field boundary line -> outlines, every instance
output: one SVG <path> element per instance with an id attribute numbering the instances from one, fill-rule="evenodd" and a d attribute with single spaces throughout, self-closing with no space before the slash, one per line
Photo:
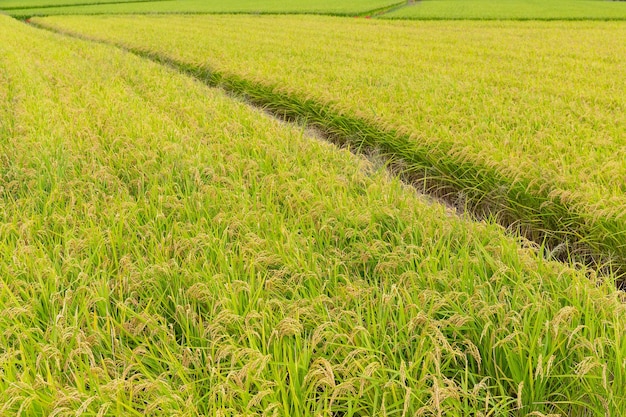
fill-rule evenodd
<path id="1" fill-rule="evenodd" d="M 619 225 L 616 219 L 606 217 L 598 219 L 578 212 L 549 196 L 550 191 L 523 180 L 511 180 L 490 167 L 455 159 L 439 150 L 418 145 L 411 141 L 410 136 L 395 129 L 376 126 L 372 123 L 343 113 L 315 100 L 302 98 L 296 94 L 282 91 L 276 86 L 259 84 L 234 75 L 184 63 L 155 52 L 57 29 L 36 23 L 30 23 L 35 27 L 78 39 L 112 46 L 189 75 L 211 87 L 219 88 L 284 121 L 302 123 L 321 133 L 325 139 L 341 147 L 346 147 L 358 154 L 374 154 L 383 159 L 388 170 L 394 175 L 417 190 L 478 220 L 491 219 L 513 233 L 534 242 L 547 258 L 573 264 L 585 265 L 604 275 L 616 275 L 619 288 L 626 289 L 626 245 L 612 234 L 604 233 L 606 224 Z"/>

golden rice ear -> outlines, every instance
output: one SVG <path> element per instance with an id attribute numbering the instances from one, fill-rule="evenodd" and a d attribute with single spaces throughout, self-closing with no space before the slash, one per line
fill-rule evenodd
<path id="1" fill-rule="evenodd" d="M 576 242 L 586 241 L 579 224 L 592 229 L 589 239 L 621 237 L 605 219 L 616 213 L 589 204 L 589 188 L 571 189 L 564 178 L 545 176 L 534 182 L 533 170 L 505 164 L 515 152 L 493 159 L 494 148 L 438 142 L 441 134 L 463 135 L 467 114 L 454 106 L 437 106 L 466 94 L 485 111 L 504 97 L 499 88 L 517 80 L 497 67 L 514 61 L 491 60 L 497 48 L 485 54 L 500 75 L 496 90 L 487 81 L 485 96 L 471 86 L 471 76 L 493 76 L 464 66 L 460 80 L 445 72 L 408 71 L 407 88 L 420 76 L 425 88 L 401 115 L 388 111 L 395 101 L 363 100 L 362 84 L 373 93 L 402 97 L 403 91 L 390 89 L 398 72 L 376 72 L 378 58 L 406 60 L 427 70 L 446 60 L 440 71 L 454 70 L 451 53 L 478 47 L 466 39 L 502 43 L 515 54 L 535 35 L 531 51 L 564 47 L 544 40 L 561 32 L 563 43 L 587 35 L 565 57 L 568 63 L 581 53 L 596 57 L 575 68 L 590 71 L 607 63 L 585 48 L 599 40 L 605 48 L 621 38 L 621 25 L 612 23 L 446 22 L 405 23 L 299 16 L 76 16 L 35 21 L 91 35 L 126 36 L 126 49 L 47 32 L 0 15 L 0 415 L 350 416 L 619 415 L 625 408 L 624 296 L 614 286 L 615 276 L 590 282 L 588 268 L 547 258 L 580 255 Z M 557 230 L 572 226 L 571 241 L 533 244 L 492 222 L 477 222 L 417 193 L 408 178 L 461 205 L 501 209 L 490 213 L 517 226 L 520 213 L 529 215 L 528 234 L 541 230 L 533 215 Z M 275 113 L 317 121 L 331 140 L 351 144 L 355 154 L 306 135 L 301 124 L 279 121 L 238 98 L 204 84 L 201 77 L 275 107 Z M 303 50 L 312 44 L 324 52 L 321 63 L 351 56 L 347 66 L 316 67 L 311 77 L 267 85 L 267 77 L 320 64 Z M 521 128 L 491 114 L 464 139 L 486 141 L 486 133 Z M 203 67 L 208 59 L 184 60 L 188 50 L 207 58 L 210 51 L 232 54 L 218 74 Z M 271 72 L 271 59 L 259 59 L 267 40 L 272 54 L 296 49 L 280 72 Z M 319 85 L 346 85 L 362 68 L 355 90 L 325 88 L 321 93 L 342 95 L 337 104 L 320 95 Z M 435 124 L 439 130 L 425 132 L 400 123 L 430 123 L 439 115 L 451 123 Z M 414 29 L 431 41 L 414 46 L 403 36 Z M 574 218 L 559 210 L 572 204 L 591 216 Z M 428 95 L 438 81 L 455 94 Z M 369 41 L 366 48 L 354 49 L 355 33 Z M 235 71 L 238 61 L 247 57 L 257 63 Z M 402 51 L 418 46 L 427 60 Z M 422 112 L 410 113 L 413 104 L 428 103 Z M 549 194 L 550 203 L 525 197 Z M 506 115 L 516 104 L 505 100 Z M 619 195 L 605 205 L 618 207 Z M 557 182 L 565 193 L 551 192 Z M 558 94 L 549 101 L 558 109 Z M 429 143 L 428 152 L 415 144 Z"/>

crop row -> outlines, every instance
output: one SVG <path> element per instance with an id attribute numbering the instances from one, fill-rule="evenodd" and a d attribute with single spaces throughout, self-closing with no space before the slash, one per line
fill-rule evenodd
<path id="1" fill-rule="evenodd" d="M 407 173 L 424 178 L 444 190 L 454 189 L 473 210 L 498 217 L 506 224 L 519 224 L 532 237 L 543 239 L 547 231 L 550 240 L 610 258 L 622 268 L 626 261 L 625 164 L 622 156 L 626 150 L 626 82 L 621 75 L 626 57 L 626 29 L 618 23 L 568 23 L 376 22 L 317 17 L 247 17 L 241 16 L 135 17 L 50 17 L 36 20 L 42 25 L 109 42 L 164 60 L 240 91 L 264 105 L 289 115 L 302 117 L 351 139 L 354 146 L 376 147 L 404 164 Z"/>
<path id="2" fill-rule="evenodd" d="M 212 415 L 233 413 L 251 415 L 521 415 L 559 412 L 566 415 L 618 415 L 625 407 L 625 307 L 611 282 L 589 282 L 585 273 L 543 260 L 535 251 L 523 249 L 496 226 L 459 219 L 356 157 L 313 138 L 299 128 L 286 126 L 188 77 L 115 48 L 62 37 L 0 17 L 0 415 Z"/>

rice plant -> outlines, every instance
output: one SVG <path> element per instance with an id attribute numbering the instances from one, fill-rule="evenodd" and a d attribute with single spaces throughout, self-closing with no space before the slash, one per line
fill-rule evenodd
<path id="1" fill-rule="evenodd" d="M 42 26 L 119 45 L 134 52 L 173 65 L 287 116 L 305 119 L 332 134 L 337 132 L 355 148 L 374 148 L 403 165 L 406 176 L 419 179 L 437 195 L 454 191 L 461 203 L 483 217 L 493 217 L 524 232 L 527 237 L 550 246 L 549 253 L 563 259 L 608 263 L 621 270 L 626 264 L 626 220 L 624 216 L 626 165 L 623 159 L 626 137 L 626 81 L 622 75 L 626 58 L 626 26 L 615 22 L 395 22 L 323 17 L 265 16 L 117 16 L 109 17 L 51 17 L 32 20 Z"/>
<path id="2" fill-rule="evenodd" d="M 188 76 L 117 49 L 57 35 L 0 17 L 0 415 L 15 416 L 214 416 L 219 415 L 318 416 L 540 416 L 618 416 L 625 410 L 626 306 L 610 278 L 588 279 L 587 272 L 545 260 L 539 252 L 506 235 L 499 226 L 460 218 L 358 157 L 309 136 L 301 127 L 287 126 Z"/>

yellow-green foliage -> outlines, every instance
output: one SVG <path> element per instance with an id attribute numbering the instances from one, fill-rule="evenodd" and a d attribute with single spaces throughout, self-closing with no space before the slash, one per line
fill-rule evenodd
<path id="1" fill-rule="evenodd" d="M 343 117 L 357 118 L 379 128 L 400 132 L 397 140 L 382 139 L 382 146 L 410 162 L 418 155 L 436 168 L 435 174 L 493 204 L 494 211 L 507 211 L 509 216 L 534 224 L 536 228 L 563 232 L 562 238 L 584 240 L 606 252 L 615 252 L 622 263 L 626 261 L 626 193 L 626 79 L 623 75 L 626 58 L 626 26 L 620 23 L 600 22 L 395 22 L 319 17 L 264 17 L 239 16 L 137 17 L 53 17 L 36 20 L 41 24 L 124 45 L 137 50 L 148 51 L 189 66 L 209 68 L 227 77 L 235 76 L 261 86 L 271 86 L 275 92 L 317 102 Z"/>
<path id="2" fill-rule="evenodd" d="M 43 416 L 226 415 L 329 416 L 334 415 L 537 416 L 550 413 L 571 416 L 617 416 L 625 409 L 626 309 L 612 283 L 591 282 L 580 272 L 547 261 L 503 235 L 499 227 L 460 220 L 357 158 L 269 118 L 180 74 L 110 47 L 73 40 L 0 17 L 0 415 Z"/>

